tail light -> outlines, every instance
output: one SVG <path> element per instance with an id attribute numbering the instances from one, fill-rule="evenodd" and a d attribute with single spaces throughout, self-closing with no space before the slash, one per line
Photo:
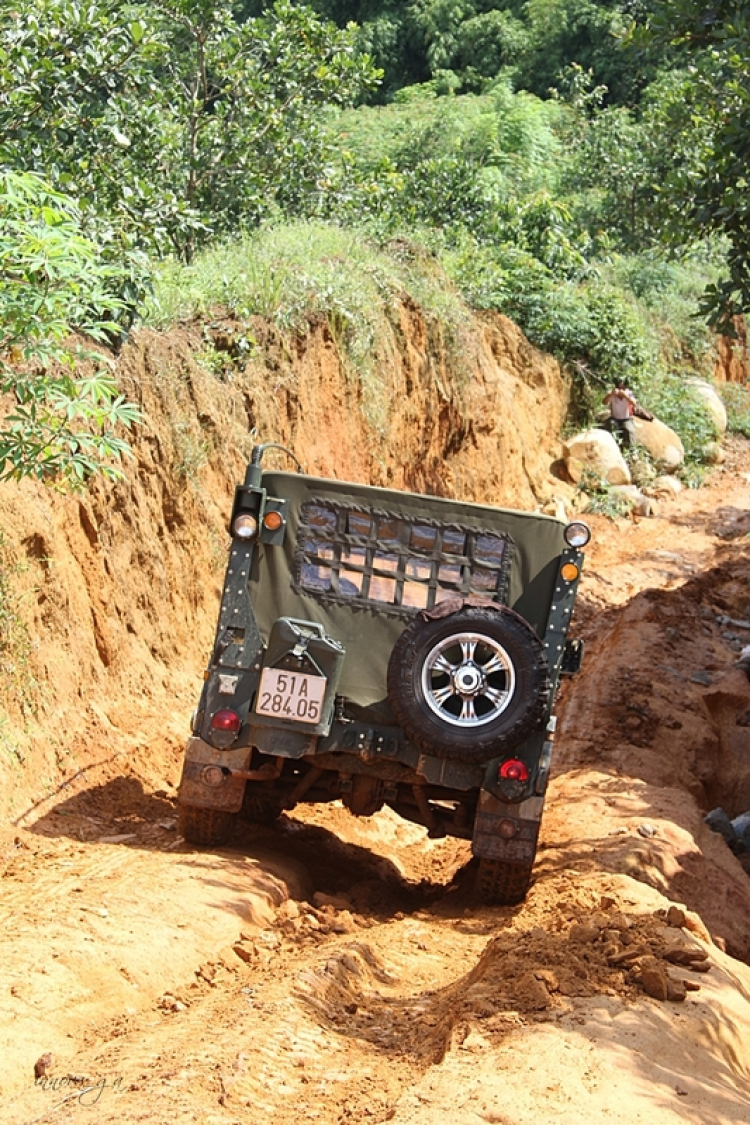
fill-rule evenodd
<path id="1" fill-rule="evenodd" d="M 212 729 L 218 732 L 229 732 L 235 734 L 239 732 L 241 725 L 241 721 L 239 715 L 234 711 L 227 709 L 217 711 L 212 717 L 210 724 Z"/>
<path id="2" fill-rule="evenodd" d="M 210 718 L 210 734 L 207 739 L 217 750 L 228 750 L 236 741 L 242 725 L 240 717 L 235 711 L 228 709 L 222 709 L 215 712 Z"/>
<path id="3" fill-rule="evenodd" d="M 524 762 L 518 759 L 509 759 L 502 763 L 499 769 L 498 774 L 499 778 L 511 781 L 526 782 L 529 777 L 529 772 L 527 767 Z"/>

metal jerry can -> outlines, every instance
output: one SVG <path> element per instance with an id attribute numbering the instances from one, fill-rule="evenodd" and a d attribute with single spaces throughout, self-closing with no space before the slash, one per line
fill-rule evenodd
<path id="1" fill-rule="evenodd" d="M 336 691 L 346 651 L 339 642 L 327 636 L 321 624 L 284 617 L 275 621 L 271 630 L 251 719 L 253 726 L 267 726 L 300 731 L 312 736 L 324 736 L 329 733 L 334 715 Z"/>

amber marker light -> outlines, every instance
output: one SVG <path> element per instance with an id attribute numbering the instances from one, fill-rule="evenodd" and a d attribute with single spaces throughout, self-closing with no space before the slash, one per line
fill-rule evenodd
<path id="1" fill-rule="evenodd" d="M 561 569 L 561 575 L 566 582 L 574 582 L 579 576 L 579 568 L 573 563 L 565 563 Z"/>
<path id="2" fill-rule="evenodd" d="M 263 518 L 263 525 L 266 530 L 273 532 L 277 531 L 283 526 L 283 518 L 280 512 L 273 510 L 266 513 Z"/>

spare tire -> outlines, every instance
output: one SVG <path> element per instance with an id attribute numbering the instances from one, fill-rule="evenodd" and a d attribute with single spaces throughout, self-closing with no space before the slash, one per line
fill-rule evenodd
<path id="1" fill-rule="evenodd" d="M 548 710 L 550 691 L 548 667 L 543 644 L 534 630 L 522 617 L 506 607 L 469 606 L 438 619 L 415 618 L 402 633 L 391 654 L 387 675 L 388 697 L 396 717 L 409 738 L 423 751 L 441 758 L 477 762 L 486 761 L 519 744 L 538 725 Z"/>

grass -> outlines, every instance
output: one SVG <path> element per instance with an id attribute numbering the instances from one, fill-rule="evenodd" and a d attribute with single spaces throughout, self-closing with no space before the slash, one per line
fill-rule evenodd
<path id="1" fill-rule="evenodd" d="M 361 233 L 316 221 L 265 228 L 236 242 L 203 252 L 190 267 L 167 262 L 158 279 L 146 320 L 159 327 L 198 317 L 208 317 L 220 306 L 243 320 L 259 315 L 287 333 L 305 333 L 313 321 L 325 318 L 344 358 L 350 378 L 361 380 L 364 412 L 368 421 L 378 432 L 383 427 L 387 405 L 380 374 L 383 353 L 392 348 L 396 325 L 396 305 L 408 295 L 419 305 L 428 323 L 438 327 L 457 374 L 468 377 L 473 331 L 470 311 L 455 286 L 450 282 L 438 262 L 427 250 L 401 239 L 382 249 Z"/>
<path id="2" fill-rule="evenodd" d="M 728 432 L 737 433 L 750 438 L 750 391 L 747 386 L 733 383 L 726 383 L 721 387 L 720 392 L 722 399 L 727 410 L 727 424 Z"/>
<path id="3" fill-rule="evenodd" d="M 692 313 L 707 276 L 705 260 L 667 262 L 652 255 L 616 256 L 585 275 L 558 280 L 532 255 L 506 246 L 480 245 L 469 235 L 460 246 L 437 228 L 414 229 L 383 242 L 363 231 L 320 221 L 307 221 L 267 227 L 201 253 L 191 265 L 163 264 L 146 318 L 159 328 L 226 310 L 239 319 L 247 351 L 234 357 L 218 354 L 209 341 L 198 359 L 217 378 L 227 378 L 227 366 L 241 368 L 255 347 L 250 318 L 263 317 L 288 334 L 305 334 L 313 322 L 325 319 L 340 351 L 348 378 L 361 387 L 362 412 L 375 434 L 384 432 L 389 402 L 382 375 L 398 349 L 400 330 L 398 308 L 408 296 L 423 312 L 431 339 L 438 342 L 461 383 L 470 380 L 477 336 L 470 306 L 500 309 L 517 322 L 536 346 L 552 352 L 572 373 L 578 399 L 570 420 L 578 427 L 588 424 L 613 377 L 625 377 L 648 408 L 682 437 L 689 465 L 701 465 L 701 450 L 712 437 L 705 412 L 684 389 L 684 375 L 710 376 L 714 357 L 713 340 Z M 194 470 L 197 450 L 187 450 L 186 471 Z"/>

